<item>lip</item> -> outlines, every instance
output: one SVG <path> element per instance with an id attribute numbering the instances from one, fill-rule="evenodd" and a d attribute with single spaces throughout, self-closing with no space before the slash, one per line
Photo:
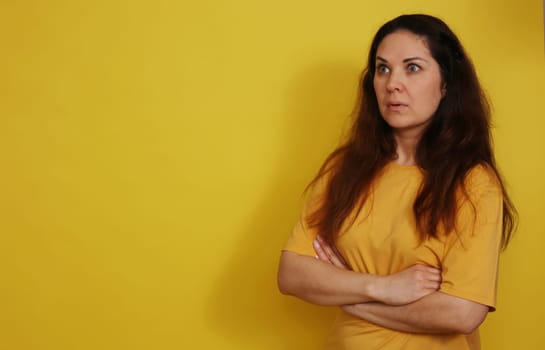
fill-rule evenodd
<path id="1" fill-rule="evenodd" d="M 409 106 L 405 103 L 394 101 L 387 103 L 387 108 L 394 111 L 399 111 L 403 110 Z"/>

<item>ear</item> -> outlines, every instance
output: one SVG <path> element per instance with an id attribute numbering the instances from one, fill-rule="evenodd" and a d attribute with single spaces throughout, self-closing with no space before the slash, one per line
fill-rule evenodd
<path id="1" fill-rule="evenodd" d="M 443 99 L 445 97 L 447 92 L 446 85 L 447 84 L 443 84 L 441 88 L 441 93 Z"/>

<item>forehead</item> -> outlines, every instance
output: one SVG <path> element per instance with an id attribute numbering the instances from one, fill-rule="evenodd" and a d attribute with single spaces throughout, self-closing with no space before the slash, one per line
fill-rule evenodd
<path id="1" fill-rule="evenodd" d="M 410 57 L 432 58 L 429 50 L 427 40 L 423 37 L 406 30 L 398 30 L 384 37 L 377 49 L 376 56 L 379 56 L 388 60 L 397 58 L 404 59 Z"/>

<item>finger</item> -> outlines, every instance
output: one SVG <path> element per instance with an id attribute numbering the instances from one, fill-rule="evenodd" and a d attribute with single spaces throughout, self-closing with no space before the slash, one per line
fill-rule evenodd
<path id="1" fill-rule="evenodd" d="M 431 276 L 430 274 L 429 280 L 437 282 L 441 282 L 442 280 L 442 276 L 439 274 L 432 274 Z"/>
<path id="2" fill-rule="evenodd" d="M 319 240 L 315 240 L 313 243 L 314 249 L 317 254 L 317 256 L 319 259 L 320 260 L 328 263 L 332 263 L 327 255 L 324 251 L 322 246 L 321 245 L 318 241 Z"/>
<path id="3" fill-rule="evenodd" d="M 346 267 L 344 265 L 337 255 L 333 252 L 331 248 L 327 247 L 329 248 L 325 248 L 326 253 L 328 256 L 331 262 L 337 267 L 345 269 L 344 268 Z"/>
<path id="4" fill-rule="evenodd" d="M 328 246 L 327 248 L 327 252 L 329 255 L 331 260 L 334 264 L 336 266 L 340 268 L 346 269 L 346 264 L 345 264 L 343 259 L 337 251 L 333 248 Z"/>
<path id="5" fill-rule="evenodd" d="M 436 283 L 438 284 L 433 284 L 428 286 L 427 285 L 425 289 L 427 290 L 434 291 L 438 291 L 440 288 L 440 284 Z"/>
<path id="6" fill-rule="evenodd" d="M 442 277 L 442 275 L 441 270 L 435 269 L 436 268 L 432 268 L 427 271 L 426 278 L 433 281 L 441 281 Z"/>
<path id="7" fill-rule="evenodd" d="M 427 270 L 428 272 L 432 274 L 441 274 L 441 270 L 437 268 L 429 266 L 428 265 Z"/>
<path id="8" fill-rule="evenodd" d="M 327 255 L 330 262 L 337 267 L 345 269 L 346 267 L 337 254 L 332 248 L 331 246 L 330 246 L 322 240 L 320 239 L 319 243 L 325 254 Z"/>
<path id="9" fill-rule="evenodd" d="M 344 258 L 339 252 L 336 247 L 332 248 L 334 249 L 336 255 L 339 259 L 344 267 L 348 269 L 349 267 L 348 263 L 346 262 Z"/>
<path id="10" fill-rule="evenodd" d="M 334 263 L 334 257 L 331 251 L 331 250 L 327 244 L 323 242 L 317 241 L 320 248 L 323 253 L 331 263 Z"/>
<path id="11" fill-rule="evenodd" d="M 424 272 L 435 273 L 441 273 L 441 269 L 439 268 L 424 264 L 425 263 L 419 262 L 415 264 L 410 267 L 415 267 L 416 269 Z"/>
<path id="12" fill-rule="evenodd" d="M 438 290 L 441 284 L 441 282 L 439 281 L 433 281 L 429 280 L 424 282 L 423 281 L 422 285 L 425 289 Z"/>

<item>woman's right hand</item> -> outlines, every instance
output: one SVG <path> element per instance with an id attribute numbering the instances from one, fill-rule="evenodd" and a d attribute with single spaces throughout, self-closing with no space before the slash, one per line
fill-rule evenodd
<path id="1" fill-rule="evenodd" d="M 390 305 L 404 305 L 415 301 L 435 291 L 437 291 L 441 282 L 441 270 L 422 264 L 416 264 L 408 268 L 397 273 L 386 276 L 374 275 L 375 280 L 369 287 L 369 293 L 373 295 L 374 300 Z M 350 270 L 347 264 L 337 250 L 328 245 L 325 241 L 318 236 L 314 242 L 314 247 L 318 259 L 341 269 Z"/>
<path id="2" fill-rule="evenodd" d="M 415 301 L 438 290 L 441 282 L 441 270 L 422 264 L 415 264 L 408 268 L 397 273 L 385 276 L 376 276 L 377 280 L 372 289 L 373 299 L 389 305 L 404 305 Z"/>

